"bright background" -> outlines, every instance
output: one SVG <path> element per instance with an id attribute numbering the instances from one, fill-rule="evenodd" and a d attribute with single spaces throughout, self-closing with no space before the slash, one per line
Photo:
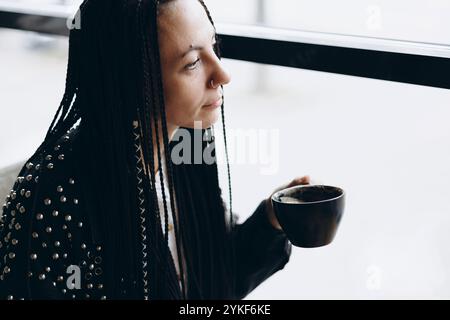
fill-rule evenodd
<path id="1" fill-rule="evenodd" d="M 232 75 L 232 81 L 226 88 L 226 122 L 228 130 L 277 130 L 280 143 L 272 149 L 279 163 L 277 171 L 270 175 L 261 174 L 262 164 L 232 164 L 233 207 L 243 222 L 273 189 L 299 175 L 309 174 L 315 181 L 343 187 L 347 193 L 347 207 L 337 237 L 331 245 L 316 249 L 294 248 L 288 264 L 249 295 L 247 299 L 345 299 L 450 298 L 450 233 L 450 130 L 448 124 L 450 117 L 450 90 L 433 88 L 317 72 L 261 65 L 224 59 L 224 65 Z M 450 3 L 446 1 L 360 1 L 352 0 L 338 1 L 265 1 L 265 10 L 258 10 L 258 1 L 206 0 L 217 22 L 258 23 L 280 27 L 444 44 L 450 44 Z M 0 29 L 0 168 L 24 160 L 32 154 L 42 140 L 63 94 L 67 53 L 67 38 L 44 37 L 31 33 Z M 226 196 L 225 167 L 221 167 L 221 179 Z M 216 134 L 220 133 L 220 122 L 216 127 Z"/>

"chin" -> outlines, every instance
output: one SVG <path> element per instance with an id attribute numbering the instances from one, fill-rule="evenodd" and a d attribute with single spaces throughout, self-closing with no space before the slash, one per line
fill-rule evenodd
<path id="1" fill-rule="evenodd" d="M 202 120 L 202 128 L 205 129 L 210 127 L 216 123 L 219 119 L 219 117 L 220 113 L 216 110 L 208 117 Z M 218 110 L 220 110 L 219 108 Z"/>
<path id="2" fill-rule="evenodd" d="M 216 110 L 210 111 L 205 112 L 203 115 L 194 120 L 193 120 L 186 124 L 180 126 L 183 127 L 195 129 L 198 129 L 200 128 L 199 123 L 197 123 L 195 128 L 194 127 L 194 122 L 201 122 L 201 128 L 204 129 L 208 128 L 215 124 L 219 119 L 220 113 L 220 108 L 217 108 Z"/>

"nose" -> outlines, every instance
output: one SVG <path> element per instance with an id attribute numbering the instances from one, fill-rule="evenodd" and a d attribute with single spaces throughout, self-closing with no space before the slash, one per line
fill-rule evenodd
<path id="1" fill-rule="evenodd" d="M 225 85 L 231 82 L 231 78 L 229 74 L 224 68 L 221 61 L 217 57 L 216 64 L 212 78 L 215 85 Z"/>

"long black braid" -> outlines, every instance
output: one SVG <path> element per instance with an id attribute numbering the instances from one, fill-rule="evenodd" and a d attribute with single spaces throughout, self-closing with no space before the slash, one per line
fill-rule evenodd
<path id="1" fill-rule="evenodd" d="M 179 234 L 177 212 L 179 212 L 179 208 L 176 204 L 178 203 L 174 199 L 174 191 L 176 194 L 174 183 L 172 164 L 170 156 L 170 152 L 168 134 L 163 90 L 159 90 L 158 94 L 162 127 L 164 149 L 166 165 L 168 176 L 169 189 L 172 218 L 174 225 L 175 240 L 177 244 L 178 251 L 177 251 L 182 287 L 182 291 L 183 297 L 186 297 L 185 279 L 183 262 L 181 240 L 180 242 Z M 168 223 L 167 206 L 165 196 L 165 192 L 163 174 L 161 171 L 160 179 L 161 177 L 162 193 L 165 215 L 165 243 L 168 244 Z M 161 67 L 156 68 L 158 73 L 156 79 L 159 88 L 163 88 L 162 80 L 162 76 L 160 73 Z M 159 167 L 163 172 L 161 164 L 159 141 L 159 137 L 157 134 L 158 158 Z M 154 41 L 154 46 L 156 49 L 159 45 L 158 33 L 155 34 Z M 160 55 L 159 50 L 155 50 L 155 61 L 160 63 Z M 158 126 L 156 126 L 156 130 L 158 133 Z M 158 6 L 161 1 L 157 1 Z"/>
<path id="2" fill-rule="evenodd" d="M 227 166 L 227 170 L 229 201 L 229 232 L 232 232 L 234 223 L 233 219 L 232 200 L 232 193 L 231 172 L 229 162 L 229 155 L 228 150 L 226 129 L 225 120 L 225 111 L 224 113 L 225 98 L 223 94 L 222 96 L 221 114 L 222 120 L 222 126 L 224 142 L 225 152 L 225 157 Z M 231 262 L 232 274 L 231 281 L 233 281 L 231 290 L 234 290 L 236 277 L 235 276 L 236 265 L 234 248 L 233 237 L 231 237 L 231 251 L 232 249 L 231 258 L 233 259 Z M 221 59 L 221 42 L 216 31 L 216 38 L 215 51 L 217 56 Z M 203 7 L 209 19 L 215 30 L 216 28 L 210 12 L 203 0 L 199 0 Z M 224 204 L 224 208 L 226 212 L 226 207 Z M 224 92 L 222 85 L 222 93 Z"/>
<path id="3" fill-rule="evenodd" d="M 158 46 L 158 33 L 156 32 L 147 36 L 145 32 L 141 35 L 144 46 L 143 62 L 144 78 L 144 92 L 149 93 L 151 87 L 156 88 L 157 95 L 151 95 L 153 106 L 158 106 L 161 108 L 153 108 L 153 117 L 151 117 L 147 111 L 145 115 L 146 122 L 153 118 L 152 128 L 146 128 L 150 133 L 150 142 L 153 138 L 153 127 L 155 134 L 155 138 L 157 146 L 157 158 L 159 170 L 161 170 L 160 179 L 164 211 L 165 229 L 165 244 L 168 245 L 168 213 L 164 182 L 164 173 L 162 169 L 159 122 L 160 119 L 161 121 L 166 167 L 168 172 L 168 178 L 171 209 L 174 223 L 176 243 L 179 249 L 177 253 L 178 257 L 182 288 L 183 297 L 186 297 L 184 277 L 184 272 L 181 255 L 181 248 L 178 230 L 177 218 L 175 212 L 179 212 L 175 207 L 176 203 L 173 194 L 174 187 L 172 167 L 169 153 L 170 153 L 165 110 L 164 105 L 163 86 L 161 81 L 162 77 L 160 73 L 161 68 L 160 63 L 159 50 L 155 50 Z M 157 15 L 151 17 L 145 16 L 145 18 L 139 19 L 143 22 L 154 18 L 151 30 L 156 30 L 157 20 Z M 150 150 L 150 171 L 154 173 L 154 159 L 153 150 Z M 150 77 L 148 70 L 151 70 L 147 62 L 150 62 L 152 69 L 156 73 L 154 77 Z M 156 221 L 160 221 L 159 207 L 157 205 L 156 210 Z M 145 98 L 145 105 L 149 106 L 148 95 L 144 94 Z M 154 177 L 152 174 L 152 187 L 154 190 L 155 184 Z M 141 10 L 142 14 L 152 11 L 150 10 Z M 151 108 L 144 108 L 148 111 Z M 164 261 L 168 261 L 167 256 Z M 147 42 L 151 42 L 150 46 Z M 166 255 L 169 251 L 165 251 Z"/>
<path id="4" fill-rule="evenodd" d="M 229 226 L 233 226 L 232 204 L 231 181 L 231 177 L 229 163 L 228 150 L 226 138 L 225 120 L 224 111 L 224 103 L 222 103 L 221 109 L 226 157 L 227 167 L 230 204 L 230 217 Z M 163 142 L 166 147 L 168 144 L 167 129 L 165 115 L 163 90 L 158 90 L 159 97 L 160 115 L 162 116 Z M 172 162 L 170 161 L 169 148 L 165 147 L 165 157 L 168 174 L 169 190 L 173 189 L 172 185 L 173 181 Z M 177 219 L 174 208 L 174 203 L 179 203 L 174 201 L 172 192 L 170 192 L 170 199 L 172 207 L 172 218 L 174 222 L 175 231 L 175 235 L 177 243 L 177 247 L 181 248 L 179 241 Z M 167 213 L 165 195 L 163 186 L 163 200 L 165 212 L 165 224 L 166 244 L 168 235 L 167 222 Z M 182 259 L 180 249 L 178 252 L 178 259 L 181 275 L 182 284 L 184 289 L 184 279 Z M 198 0 L 203 7 L 209 19 L 215 30 L 215 26 L 209 10 L 203 0 Z M 218 57 L 221 58 L 220 49 L 220 40 L 216 33 L 216 40 L 215 51 Z M 158 157 L 159 166 L 161 169 L 159 138 L 157 135 Z M 213 177 L 218 187 L 218 174 L 216 170 Z M 158 1 L 158 4 L 166 4 L 171 2 L 174 0 L 168 0 L 164 1 Z M 159 51 L 156 49 L 156 61 L 159 61 Z M 155 43 L 155 47 L 157 47 L 158 40 L 157 35 L 154 37 Z M 233 260 L 231 274 L 234 275 L 234 262 Z M 161 81 L 161 76 L 158 74 L 156 81 Z M 175 184 L 175 194 L 180 194 Z M 161 185 L 165 185 L 161 174 Z M 162 87 L 162 83 L 159 83 L 158 87 Z M 218 191 L 218 195 L 220 198 L 220 188 Z M 155 109 L 155 114 L 154 119 L 157 118 Z M 230 248 L 234 248 L 233 242 Z M 234 281 L 236 277 L 232 277 L 232 281 Z M 214 136 L 210 138 L 214 141 Z M 233 253 L 230 257 L 234 257 Z M 232 284 L 232 288 L 234 288 L 234 284 Z M 196 281 L 196 278 L 191 280 Z M 160 70 L 157 67 L 156 70 Z"/>
<path id="5" fill-rule="evenodd" d="M 79 45 L 79 40 L 78 33 L 72 30 L 70 33 L 69 42 L 69 50 L 67 67 L 65 85 L 65 92 L 55 115 L 48 129 L 44 140 L 37 150 L 36 153 L 46 149 L 50 145 L 66 130 L 73 126 L 76 121 L 75 121 L 79 115 L 79 110 L 73 107 L 71 108 L 73 100 L 74 100 L 79 89 L 79 76 L 77 68 L 78 62 L 77 64 L 78 54 L 77 49 Z M 57 116 L 61 113 L 61 116 Z"/>
<path id="6" fill-rule="evenodd" d="M 228 182 L 229 190 L 230 221 L 229 222 L 231 227 L 233 225 L 232 204 L 231 180 L 228 149 L 226 137 L 225 115 L 224 112 L 224 95 L 222 95 L 221 115 L 222 117 L 222 124 L 224 140 L 225 152 L 227 167 Z M 211 23 L 216 30 L 215 25 L 209 10 L 203 0 L 198 0 L 204 8 Z M 216 32 L 216 40 L 215 51 L 218 57 L 221 58 L 220 39 Z M 223 93 L 223 85 L 222 88 Z"/>

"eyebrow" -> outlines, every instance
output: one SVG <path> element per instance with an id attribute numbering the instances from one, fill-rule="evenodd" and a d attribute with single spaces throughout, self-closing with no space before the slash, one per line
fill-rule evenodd
<path id="1" fill-rule="evenodd" d="M 181 55 L 180 59 L 184 58 L 186 55 L 192 51 L 197 51 L 202 50 L 205 48 L 202 46 L 196 46 L 191 44 L 189 49 Z M 212 38 L 213 41 L 216 37 L 216 31 L 214 31 Z"/>

